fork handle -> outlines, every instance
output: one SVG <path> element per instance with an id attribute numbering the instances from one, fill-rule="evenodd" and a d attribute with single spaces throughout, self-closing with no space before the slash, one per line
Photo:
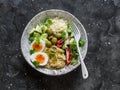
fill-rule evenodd
<path id="1" fill-rule="evenodd" d="M 78 43 L 77 42 L 77 46 L 80 59 L 81 64 L 82 74 L 83 78 L 86 79 L 88 78 L 88 71 L 82 57 L 79 47 Z"/>

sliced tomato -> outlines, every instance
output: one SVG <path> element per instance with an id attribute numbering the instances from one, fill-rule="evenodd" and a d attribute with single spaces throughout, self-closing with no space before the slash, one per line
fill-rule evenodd
<path id="1" fill-rule="evenodd" d="M 66 57 L 67 61 L 66 59 L 66 64 L 69 65 L 71 63 L 72 57 L 70 48 L 66 48 Z"/>
<path id="2" fill-rule="evenodd" d="M 57 47 L 61 48 L 63 46 L 64 40 L 61 39 L 57 41 Z"/>

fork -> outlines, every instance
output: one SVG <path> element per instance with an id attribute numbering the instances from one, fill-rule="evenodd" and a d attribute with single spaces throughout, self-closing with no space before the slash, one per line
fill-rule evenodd
<path id="1" fill-rule="evenodd" d="M 88 71 L 82 57 L 79 46 L 79 42 L 81 35 L 80 31 L 74 22 L 72 22 L 71 26 L 73 29 L 74 37 L 76 41 L 78 51 L 81 64 L 82 74 L 83 78 L 86 79 L 88 78 Z"/>

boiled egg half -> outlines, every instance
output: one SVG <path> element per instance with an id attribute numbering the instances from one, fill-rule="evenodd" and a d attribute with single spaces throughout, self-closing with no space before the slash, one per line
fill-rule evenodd
<path id="1" fill-rule="evenodd" d="M 49 57 L 48 56 L 46 53 L 41 52 L 37 52 L 33 54 L 30 56 L 30 57 L 33 63 L 35 61 L 39 62 L 39 66 L 43 66 L 47 64 L 48 62 Z"/>
<path id="2" fill-rule="evenodd" d="M 30 49 L 35 50 L 37 52 L 42 52 L 44 50 L 45 46 L 45 41 L 41 40 L 40 41 L 39 43 L 36 43 L 34 40 L 31 44 Z"/>

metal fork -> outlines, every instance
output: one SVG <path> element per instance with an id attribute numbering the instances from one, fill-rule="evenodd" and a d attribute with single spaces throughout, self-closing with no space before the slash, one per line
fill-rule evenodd
<path id="1" fill-rule="evenodd" d="M 72 22 L 71 26 L 73 30 L 74 34 L 74 37 L 76 41 L 78 51 L 81 64 L 82 74 L 83 78 L 86 79 L 87 79 L 88 75 L 88 71 L 85 64 L 81 54 L 79 46 L 79 42 L 81 35 L 80 31 L 74 22 Z"/>

